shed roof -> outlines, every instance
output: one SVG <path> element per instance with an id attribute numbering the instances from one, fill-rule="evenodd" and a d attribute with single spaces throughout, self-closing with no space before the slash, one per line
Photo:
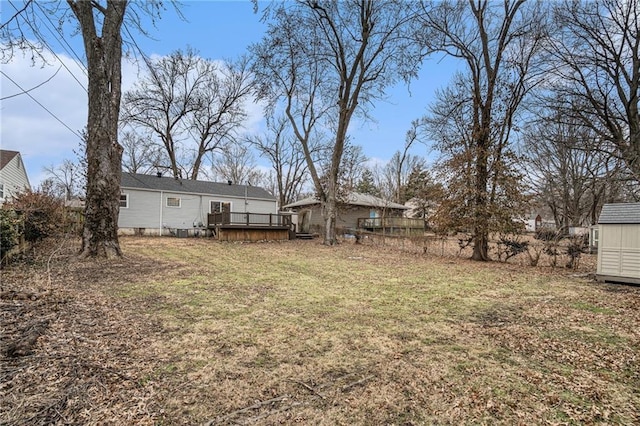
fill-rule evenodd
<path id="1" fill-rule="evenodd" d="M 352 192 L 347 195 L 347 199 L 342 203 L 346 204 L 369 207 L 386 208 L 408 210 L 410 207 L 400 204 L 384 200 L 369 194 L 365 194 L 354 192 Z M 288 208 L 303 207 L 318 204 L 320 203 L 319 199 L 315 197 L 311 197 L 283 206 L 283 208 Z"/>
<path id="2" fill-rule="evenodd" d="M 142 189 L 156 191 L 166 191 L 180 193 L 190 193 L 195 194 L 224 196 L 241 198 L 246 197 L 254 199 L 275 200 L 274 196 L 264 189 L 259 187 L 244 185 L 231 184 L 196 180 L 176 179 L 172 177 L 160 177 L 153 175 L 136 174 L 123 172 L 121 180 L 121 188 Z"/>
<path id="3" fill-rule="evenodd" d="M 605 204 L 602 209 L 599 217 L 598 224 L 640 224 L 640 203 L 617 203 L 615 204 Z"/>
<path id="4" fill-rule="evenodd" d="M 18 151 L 4 150 L 0 150 L 0 170 L 1 170 L 15 157 L 20 153 Z"/>

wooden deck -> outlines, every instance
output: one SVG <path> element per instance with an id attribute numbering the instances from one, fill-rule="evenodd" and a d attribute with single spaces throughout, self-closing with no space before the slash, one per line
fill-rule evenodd
<path id="1" fill-rule="evenodd" d="M 377 217 L 375 218 L 358 218 L 357 223 L 357 228 L 371 232 L 381 232 L 402 235 L 421 235 L 425 229 L 425 224 L 423 219 L 415 218 L 393 217 Z"/>
<path id="2" fill-rule="evenodd" d="M 216 238 L 223 241 L 252 241 L 275 240 L 287 240 L 295 237 L 295 231 L 290 215 L 254 213 L 246 212 L 222 212 L 220 213 L 213 213 L 208 215 L 208 228 L 212 229 Z"/>

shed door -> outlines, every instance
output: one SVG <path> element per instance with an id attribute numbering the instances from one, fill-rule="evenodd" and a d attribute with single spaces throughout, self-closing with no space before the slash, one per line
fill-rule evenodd
<path id="1" fill-rule="evenodd" d="M 631 224 L 607 224 L 600 226 L 598 254 L 598 270 L 599 274 L 624 277 L 640 278 L 640 229 L 637 225 Z"/>

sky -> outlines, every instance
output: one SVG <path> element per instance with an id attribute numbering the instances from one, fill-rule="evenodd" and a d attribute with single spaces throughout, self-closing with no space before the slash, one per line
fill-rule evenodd
<path id="1" fill-rule="evenodd" d="M 32 186 L 37 187 L 47 176 L 45 168 L 56 167 L 66 159 L 75 160 L 80 140 L 79 133 L 86 125 L 87 110 L 86 73 L 76 57 L 84 58 L 81 37 L 65 34 L 65 45 L 43 16 L 39 26 L 53 52 L 46 52 L 47 64 L 33 63 L 30 54 L 15 56 L 10 63 L 0 65 L 0 148 L 20 151 Z M 178 49 L 195 48 L 202 57 L 213 60 L 234 60 L 246 53 L 249 45 L 260 41 L 266 27 L 254 12 L 251 1 L 182 1 L 181 10 L 184 20 L 169 6 L 155 26 L 148 29 L 149 37 L 132 32 L 139 47 L 149 56 L 164 56 Z M 375 164 L 382 164 L 389 160 L 394 152 L 403 148 L 406 134 L 412 121 L 424 115 L 437 90 L 446 86 L 455 71 L 456 63 L 448 58 L 431 58 L 424 64 L 419 76 L 409 87 L 403 84 L 389 88 L 386 100 L 377 102 L 368 112 L 374 120 L 367 122 L 352 121 L 349 134 L 354 144 L 362 146 L 364 154 Z M 130 88 L 138 77 L 138 69 L 132 62 L 124 62 L 123 67 L 123 92 Z M 0 0 L 0 21 L 13 14 L 20 2 L 16 0 Z M 259 105 L 253 105 L 247 127 L 259 126 L 263 119 Z M 427 158 L 432 154 L 428 144 L 416 144 L 410 152 Z M 29 94 L 19 94 L 27 89 Z M 261 165 L 268 164 L 258 159 Z"/>

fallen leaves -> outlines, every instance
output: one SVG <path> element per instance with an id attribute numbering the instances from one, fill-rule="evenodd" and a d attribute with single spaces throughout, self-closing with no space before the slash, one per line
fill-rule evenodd
<path id="1" fill-rule="evenodd" d="M 279 424 L 500 424 L 637 423 L 640 400 L 640 288 L 595 284 L 581 277 L 565 277 L 544 269 L 416 255 L 386 247 L 344 244 L 329 250 L 312 241 L 270 244 L 222 244 L 207 239 L 125 238 L 122 242 L 126 257 L 115 262 L 75 260 L 75 246 L 57 252 L 49 270 L 44 260 L 49 254 L 4 271 L 0 300 L 0 347 L 0 424 Z"/>

